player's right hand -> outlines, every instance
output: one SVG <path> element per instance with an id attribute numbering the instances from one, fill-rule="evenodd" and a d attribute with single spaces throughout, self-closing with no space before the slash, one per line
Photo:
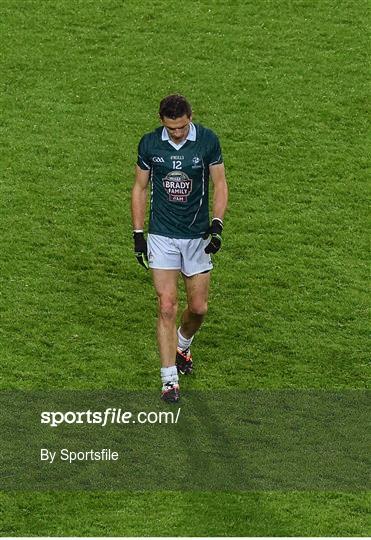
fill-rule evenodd
<path id="1" fill-rule="evenodd" d="M 147 243 L 143 232 L 133 232 L 134 245 L 134 249 L 135 255 L 139 264 L 141 264 L 147 271 L 149 267 L 148 260 Z"/>

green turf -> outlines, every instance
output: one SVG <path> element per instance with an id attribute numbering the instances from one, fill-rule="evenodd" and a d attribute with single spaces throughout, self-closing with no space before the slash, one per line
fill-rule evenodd
<path id="1" fill-rule="evenodd" d="M 323 536 L 331 534 L 335 536 L 367 536 L 368 501 L 365 495 L 356 494 L 270 493 L 245 494 L 229 493 L 193 493 L 167 492 L 134 494 L 120 493 L 81 493 L 72 496 L 64 493 L 31 495 L 27 493 L 16 496 L 0 495 L 0 501 L 3 514 L 0 531 L 3 535 L 108 536 L 122 535 L 137 536 L 266 536 L 267 532 L 282 536 Z"/>
<path id="2" fill-rule="evenodd" d="M 219 2 L 186 2 L 117 0 L 2 0 L 0 4 L 2 144 L 0 190 L 1 388 L 158 388 L 158 358 L 155 346 L 156 300 L 149 277 L 133 259 L 129 205 L 137 142 L 142 134 L 156 127 L 158 102 L 167 92 L 183 92 L 194 106 L 195 120 L 213 128 L 221 138 L 230 187 L 230 205 L 225 222 L 224 249 L 216 256 L 208 318 L 196 341 L 197 376 L 183 386 L 187 388 L 367 388 L 367 268 L 366 176 L 369 157 L 367 142 L 368 52 L 368 2 L 364 0 L 275 0 Z M 256 493 L 108 495 L 75 495 L 49 494 L 2 495 L 3 534 L 78 534 L 331 535 L 367 535 L 365 494 Z M 192 521 L 187 520 L 183 506 L 191 507 Z"/>

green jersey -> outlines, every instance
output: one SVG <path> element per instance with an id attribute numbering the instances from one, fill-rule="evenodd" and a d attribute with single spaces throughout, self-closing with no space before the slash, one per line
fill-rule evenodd
<path id="1" fill-rule="evenodd" d="M 189 133 L 185 142 L 178 146 L 170 140 L 165 128 L 160 127 L 143 136 L 139 144 L 137 165 L 142 169 L 150 171 L 150 183 L 151 191 L 150 202 L 149 233 L 175 238 L 201 238 L 209 226 L 209 166 L 224 163 L 218 138 L 211 130 L 200 125 L 191 123 Z"/>

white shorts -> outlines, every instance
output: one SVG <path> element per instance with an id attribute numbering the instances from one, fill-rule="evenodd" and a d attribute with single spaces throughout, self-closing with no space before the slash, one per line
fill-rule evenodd
<path id="1" fill-rule="evenodd" d="M 191 239 L 178 239 L 152 234 L 148 234 L 147 240 L 149 268 L 156 269 L 180 270 L 184 275 L 188 277 L 211 270 L 213 267 L 210 254 L 206 254 L 204 250 L 209 241 L 201 238 Z"/>

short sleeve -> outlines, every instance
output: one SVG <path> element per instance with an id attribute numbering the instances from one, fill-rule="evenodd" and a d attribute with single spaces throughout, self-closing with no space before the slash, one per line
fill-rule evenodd
<path id="1" fill-rule="evenodd" d="M 150 157 L 148 154 L 146 142 L 146 138 L 147 137 L 143 136 L 139 143 L 138 147 L 138 151 L 137 164 L 141 169 L 146 170 L 150 170 L 151 168 L 150 161 Z"/>
<path id="2" fill-rule="evenodd" d="M 209 166 L 211 165 L 215 165 L 223 163 L 223 159 L 222 152 L 219 140 L 217 136 L 213 133 L 212 134 L 210 138 L 210 143 L 209 162 Z"/>

